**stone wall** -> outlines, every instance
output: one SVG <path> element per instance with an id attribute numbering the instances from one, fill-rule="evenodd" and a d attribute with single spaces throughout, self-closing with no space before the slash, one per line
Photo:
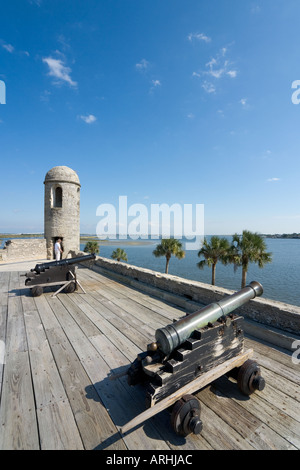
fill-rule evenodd
<path id="1" fill-rule="evenodd" d="M 16 260 L 25 260 L 46 259 L 46 239 L 13 239 L 7 241 L 3 250 L 0 250 L 0 261 L 2 256 L 2 262 L 8 262 Z"/>
<path id="2" fill-rule="evenodd" d="M 101 257 L 97 257 L 95 264 L 95 269 L 99 268 L 108 273 L 112 274 L 122 281 L 133 286 L 138 287 L 151 293 L 151 288 L 160 289 L 162 297 L 170 301 L 174 300 L 174 295 L 178 296 L 178 305 L 182 302 L 182 307 L 191 311 L 196 311 L 196 303 L 207 304 L 218 301 L 223 297 L 232 294 L 234 291 L 195 281 L 191 281 L 183 278 L 146 269 Z M 268 299 L 262 297 L 252 300 L 238 310 L 244 317 L 259 323 L 298 335 L 300 335 L 300 307 Z M 168 299 L 168 292 L 170 296 Z"/>

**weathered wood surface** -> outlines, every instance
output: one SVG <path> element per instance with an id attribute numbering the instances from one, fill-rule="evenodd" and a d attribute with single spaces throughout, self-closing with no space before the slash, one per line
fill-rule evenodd
<path id="1" fill-rule="evenodd" d="M 145 351 L 147 343 L 153 341 L 155 330 L 182 316 L 184 312 L 176 306 L 115 281 L 88 269 L 78 269 L 79 279 L 87 293 L 60 294 L 52 299 L 50 289 L 40 297 L 33 298 L 18 272 L 0 273 L 0 340 L 5 342 L 6 355 L 4 365 L 0 364 L 1 399 L 0 404 L 0 449 L 97 449 L 124 450 L 146 449 L 150 450 L 235 449 L 300 449 L 300 365 L 294 364 L 290 355 L 246 337 L 246 347 L 254 350 L 253 356 L 260 364 L 266 383 L 265 389 L 248 397 L 242 396 L 235 383 L 223 376 L 196 393 L 201 402 L 203 430 L 199 436 L 177 437 L 171 427 L 169 412 L 164 410 L 123 436 L 117 430 L 144 411 L 145 391 L 142 386 L 129 387 L 123 373 L 139 352 Z"/>

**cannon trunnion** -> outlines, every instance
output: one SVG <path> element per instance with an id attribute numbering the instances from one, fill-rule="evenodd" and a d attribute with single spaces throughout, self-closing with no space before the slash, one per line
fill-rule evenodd
<path id="1" fill-rule="evenodd" d="M 252 350 L 244 351 L 243 317 L 233 311 L 251 299 L 262 294 L 263 290 L 261 284 L 253 282 L 242 290 L 196 312 L 189 314 L 165 328 L 161 328 L 156 331 L 156 342 L 150 344 L 145 352 L 139 354 L 127 371 L 128 385 L 144 384 L 146 394 L 146 411 L 122 428 L 122 432 L 126 432 L 135 425 L 154 415 L 156 410 L 160 411 L 172 405 L 171 423 L 176 433 L 185 436 L 190 433 L 199 434 L 202 429 L 202 423 L 200 417 L 201 406 L 199 400 L 192 394 L 217 378 L 225 374 L 229 374 L 236 379 L 240 391 L 245 395 L 249 395 L 258 390 L 263 390 L 265 383 L 261 375 L 259 366 L 255 361 L 251 360 Z"/>

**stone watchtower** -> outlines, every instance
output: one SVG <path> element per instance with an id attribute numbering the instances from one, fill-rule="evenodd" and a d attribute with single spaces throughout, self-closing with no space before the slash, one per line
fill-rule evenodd
<path id="1" fill-rule="evenodd" d="M 48 171 L 45 177 L 44 222 L 44 236 L 46 240 L 47 248 L 47 259 L 54 259 L 54 244 L 58 238 L 62 238 L 62 243 L 63 253 L 62 258 L 66 258 L 71 250 L 78 251 L 80 244 L 80 187 L 81 187 L 77 173 L 73 170 L 65 166 L 57 166 Z"/>

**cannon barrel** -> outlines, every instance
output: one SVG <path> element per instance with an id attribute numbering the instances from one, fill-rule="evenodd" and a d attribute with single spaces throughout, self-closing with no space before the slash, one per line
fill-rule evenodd
<path id="1" fill-rule="evenodd" d="M 213 303 L 165 327 L 157 329 L 155 334 L 157 346 L 165 355 L 169 355 L 173 350 L 179 346 L 192 335 L 193 331 L 206 326 L 210 323 L 213 323 L 223 316 L 226 316 L 234 310 L 240 307 L 250 300 L 258 296 L 262 295 L 263 291 L 262 285 L 256 281 L 252 281 L 248 286 L 233 294 L 215 303 Z"/>
<path id="2" fill-rule="evenodd" d="M 72 258 L 63 259 L 58 261 L 54 261 L 46 263 L 41 263 L 36 265 L 35 268 L 31 269 L 31 272 L 35 272 L 38 274 L 45 271 L 45 270 L 55 266 L 64 266 L 76 264 L 88 261 L 96 258 L 96 254 L 90 254 L 86 255 Z"/>

